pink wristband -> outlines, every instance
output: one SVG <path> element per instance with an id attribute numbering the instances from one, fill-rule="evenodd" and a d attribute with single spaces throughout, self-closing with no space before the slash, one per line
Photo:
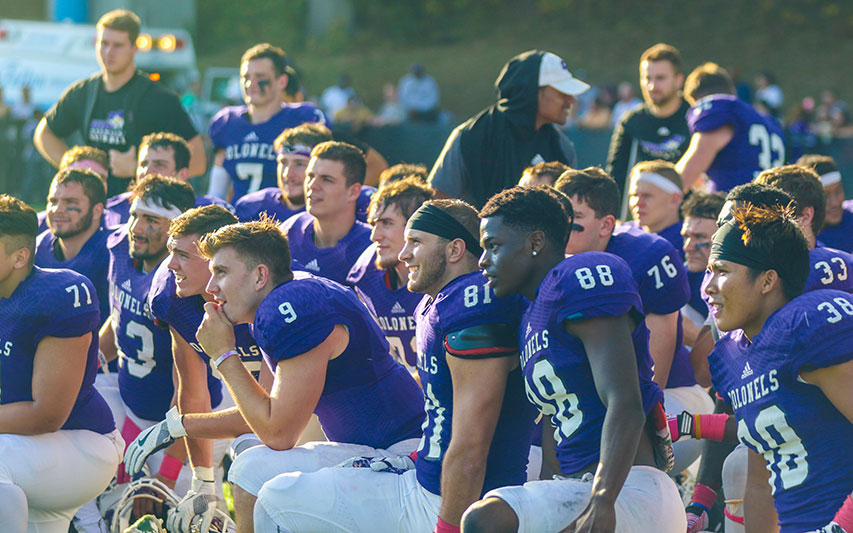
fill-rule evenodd
<path id="1" fill-rule="evenodd" d="M 853 532 L 853 496 L 848 496 L 845 500 L 842 506 L 834 517 L 833 521 L 840 526 L 846 531 Z"/>
<path id="2" fill-rule="evenodd" d="M 691 503 L 696 503 L 709 510 L 714 506 L 717 498 L 717 493 L 712 489 L 706 485 L 698 483 L 695 483 L 693 495 L 691 499 Z"/>
<path id="3" fill-rule="evenodd" d="M 177 480 L 177 479 L 183 466 L 183 462 L 173 457 L 166 455 L 164 455 L 158 474 L 173 481 Z"/>
<path id="4" fill-rule="evenodd" d="M 680 438 L 680 429 L 679 431 L 677 416 L 668 414 L 666 416 L 671 440 L 674 442 Z"/>
<path id="5" fill-rule="evenodd" d="M 451 525 L 446 522 L 439 516 L 437 520 L 437 524 L 435 529 L 435 533 L 460 533 L 460 527 Z"/>
<path id="6" fill-rule="evenodd" d="M 697 439 L 704 439 L 722 442 L 724 438 L 726 424 L 730 416 L 727 414 L 701 414 L 694 416 L 694 431 Z"/>

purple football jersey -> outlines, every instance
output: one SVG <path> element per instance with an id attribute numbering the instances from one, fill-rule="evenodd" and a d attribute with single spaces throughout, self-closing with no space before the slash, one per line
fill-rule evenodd
<path id="1" fill-rule="evenodd" d="M 346 277 L 361 254 L 371 243 L 370 238 L 371 228 L 365 224 L 356 220 L 349 233 L 334 246 L 326 248 L 318 248 L 314 243 L 314 218 L 307 211 L 293 216 L 283 223 L 282 228 L 287 234 L 292 257 L 300 263 L 305 271 L 327 278 L 342 284 L 346 284 Z"/>
<path id="2" fill-rule="evenodd" d="M 842 205 L 842 218 L 839 224 L 834 226 L 825 226 L 821 232 L 817 235 L 817 239 L 826 246 L 847 252 L 853 252 L 853 200 L 847 200 Z"/>
<path id="3" fill-rule="evenodd" d="M 450 443 L 453 413 L 453 383 L 447 362 L 446 339 L 449 334 L 471 327 L 484 324 L 499 324 L 516 331 L 527 300 L 519 295 L 497 299 L 479 270 L 458 277 L 446 285 L 433 300 L 427 297 L 422 300 L 415 313 L 417 324 L 418 369 L 426 400 L 427 421 L 424 425 L 416 463 L 418 481 L 427 490 L 439 496 L 443 457 Z M 525 400 L 520 366 L 509 374 L 502 406 L 490 447 L 482 493 L 503 486 L 522 484 L 526 479 L 526 469 L 534 411 L 532 405 Z"/>
<path id="4" fill-rule="evenodd" d="M 809 251 L 810 263 L 810 270 L 804 292 L 820 289 L 835 289 L 853 294 L 853 255 L 836 249 L 820 246 Z"/>
<path id="5" fill-rule="evenodd" d="M 400 441 L 418 436 L 424 419 L 422 392 L 407 370 L 390 356 L 388 343 L 367 310 L 351 290 L 332 281 L 301 272 L 295 272 L 293 280 L 281 284 L 265 297 L 256 313 L 253 328 L 257 342 L 273 372 L 279 362 L 308 352 L 323 342 L 338 324 L 345 325 L 349 334 L 349 342 L 342 354 L 328 363 L 323 391 L 315 410 L 322 426 L 330 441 L 368 445 L 377 448 L 385 448 Z"/>
<path id="6" fill-rule="evenodd" d="M 108 199 L 106 209 L 104 214 L 105 226 L 110 227 L 117 226 L 126 223 L 130 217 L 131 197 L 132 193 L 128 192 L 120 194 Z M 207 205 L 219 205 L 225 208 L 233 214 L 235 211 L 234 207 L 230 204 L 219 198 L 207 195 L 204 195 L 196 197 L 195 207 L 201 207 Z"/>
<path id="7" fill-rule="evenodd" d="M 522 352 L 521 356 L 527 396 L 545 415 L 552 415 L 557 456 L 563 474 L 572 474 L 598 462 L 601 444 L 601 433 L 606 412 L 597 392 L 587 354 L 581 341 L 565 331 L 563 325 L 565 320 L 584 320 L 601 317 L 616 317 L 632 313 L 638 321 L 632 335 L 644 411 L 647 415 L 657 403 L 662 402 L 663 394 L 652 378 L 652 362 L 648 349 L 648 331 L 642 320 L 642 303 L 628 265 L 616 255 L 598 252 L 588 252 L 569 257 L 553 268 L 540 283 L 536 298 L 523 315 L 519 335 Z"/>
<path id="8" fill-rule="evenodd" d="M 679 310 L 690 300 L 690 290 L 686 269 L 679 253 L 665 238 L 644 232 L 638 228 L 623 224 L 616 228 L 605 251 L 620 257 L 627 262 L 638 286 L 644 312 L 648 314 L 668 314 Z M 679 315 L 675 350 L 666 388 L 696 385 L 693 368 L 689 361 L 689 351 L 683 344 L 682 317 Z"/>
<path id="9" fill-rule="evenodd" d="M 224 168 L 232 179 L 233 191 L 232 201 L 236 201 L 246 194 L 277 185 L 276 166 L 276 154 L 273 144 L 275 139 L 286 129 L 295 127 L 307 122 L 327 122 L 323 112 L 313 104 L 306 103 L 282 104 L 282 109 L 268 120 L 262 123 L 253 124 L 249 118 L 247 106 L 236 106 L 223 108 L 212 119 L 209 130 L 210 137 L 216 150 L 223 150 L 225 154 Z"/>
<path id="10" fill-rule="evenodd" d="M 88 350 L 83 379 L 73 407 L 61 429 L 86 429 L 104 434 L 116 429 L 108 404 L 93 387 L 98 364 L 98 347 L 99 313 L 97 296 L 94 286 L 85 276 L 67 269 L 42 269 L 36 266 L 31 274 L 19 284 L 10 297 L 0 299 L 0 392 L 0 405 L 33 400 L 32 387 L 34 359 L 39 342 L 46 337 L 66 338 L 93 335 Z"/>
<path id="11" fill-rule="evenodd" d="M 304 212 L 304 206 L 295 210 L 282 203 L 282 191 L 277 187 L 270 187 L 254 192 L 245 195 L 235 202 L 235 206 L 236 215 L 241 222 L 245 222 L 259 219 L 261 214 L 265 213 L 281 222 L 283 222 L 292 216 L 299 213 Z"/>
<path id="12" fill-rule="evenodd" d="M 167 268 L 167 262 L 163 261 L 155 273 L 148 299 L 149 305 L 153 315 L 161 325 L 166 324 L 172 327 L 208 365 L 207 372 L 208 388 L 210 392 L 211 404 L 215 409 L 222 400 L 222 385 L 219 374 L 210 367 L 208 357 L 195 335 L 204 317 L 204 298 L 200 295 L 183 298 L 177 296 L 174 273 Z M 262 362 L 261 352 L 253 338 L 248 324 L 241 324 L 234 327 L 236 348 L 244 364 L 257 380 Z"/>
<path id="13" fill-rule="evenodd" d="M 706 172 L 709 179 L 709 190 L 727 192 L 734 187 L 749 182 L 762 171 L 785 163 L 785 150 L 784 133 L 781 127 L 775 119 L 758 113 L 752 106 L 732 95 L 714 94 L 700 99 L 692 106 L 687 115 L 688 124 L 691 134 L 713 131 L 725 126 L 732 126 L 733 136 L 729 143 L 717 153 L 715 158 Z"/>
<path id="14" fill-rule="evenodd" d="M 375 265 L 376 253 L 376 245 L 371 245 L 360 256 L 347 277 L 347 284 L 353 288 L 378 323 L 391 347 L 392 354 L 397 361 L 405 365 L 411 372 L 417 367 L 417 349 L 415 335 L 416 326 L 414 312 L 424 295 L 408 291 L 405 280 L 398 280 L 398 288 L 392 289 L 391 276 L 397 277 L 396 272 L 381 270 Z"/>
<path id="15" fill-rule="evenodd" d="M 369 209 L 370 200 L 372 196 L 377 190 L 376 188 L 369 186 L 362 185 L 360 195 L 356 204 L 356 219 L 366 223 Z"/>
<path id="16" fill-rule="evenodd" d="M 173 394 L 172 367 L 173 362 L 169 329 L 156 324 L 148 303 L 148 295 L 156 270 L 149 273 L 142 272 L 133 258 L 129 256 L 128 226 L 123 226 L 108 237 L 107 245 L 110 252 L 109 272 L 110 302 L 119 360 L 118 384 L 122 400 L 137 417 L 147 420 L 158 421 L 163 419 L 170 406 Z"/>
<path id="17" fill-rule="evenodd" d="M 68 260 L 64 259 L 56 238 L 49 230 L 42 233 L 36 239 L 35 265 L 44 268 L 66 268 L 86 276 L 94 285 L 99 303 L 101 323 L 108 318 L 110 309 L 107 276 L 108 272 L 109 256 L 106 243 L 109 232 L 101 227 L 92 235 L 73 259 Z"/>
<path id="18" fill-rule="evenodd" d="M 767 463 L 775 505 L 782 533 L 818 530 L 829 522 L 853 489 L 853 462 L 849 458 L 853 443 L 853 426 L 826 397 L 819 388 L 801 380 L 800 372 L 835 366 L 853 359 L 853 298 L 850 294 L 834 290 L 815 290 L 797 297 L 769 317 L 751 345 L 740 330 L 723 337 L 717 344 L 709 359 L 713 383 L 720 396 L 732 405 L 737 420 L 739 441 L 752 450 L 763 455 Z"/>

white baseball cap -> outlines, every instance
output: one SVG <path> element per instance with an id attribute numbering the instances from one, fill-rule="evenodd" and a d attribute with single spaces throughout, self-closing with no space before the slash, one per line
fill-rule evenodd
<path id="1" fill-rule="evenodd" d="M 588 90 L 591 87 L 586 83 L 572 76 L 565 63 L 561 58 L 554 54 L 549 52 L 545 52 L 542 57 L 540 67 L 538 84 L 540 87 L 549 86 L 562 93 L 574 96 L 578 95 Z"/>

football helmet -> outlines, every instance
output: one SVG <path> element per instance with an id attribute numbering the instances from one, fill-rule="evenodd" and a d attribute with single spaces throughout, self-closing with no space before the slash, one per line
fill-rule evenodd
<path id="1" fill-rule="evenodd" d="M 134 503 L 138 499 L 146 499 L 163 504 L 163 519 L 169 510 L 175 508 L 181 499 L 174 491 L 156 478 L 145 477 L 133 481 L 127 485 L 118 501 L 114 506 L 110 526 L 110 533 L 124 533 L 134 525 L 131 521 Z M 199 531 L 200 524 L 194 524 L 191 528 L 191 533 L 226 533 L 234 530 L 234 525 L 230 516 L 221 510 L 217 509 L 215 517 L 209 531 Z M 155 518 L 152 522 L 158 522 Z"/>

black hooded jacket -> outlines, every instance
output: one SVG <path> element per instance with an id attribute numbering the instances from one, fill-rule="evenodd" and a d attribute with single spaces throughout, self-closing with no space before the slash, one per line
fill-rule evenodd
<path id="1" fill-rule="evenodd" d="M 571 141 L 552 124 L 546 124 L 536 130 L 539 88 L 538 81 L 540 64 L 544 51 L 532 50 L 514 57 L 504 66 L 495 83 L 498 95 L 498 101 L 457 127 L 449 137 L 430 175 L 430 184 L 448 195 L 468 201 L 479 208 L 494 194 L 517 183 L 526 167 L 544 161 L 559 161 L 574 167 L 576 163 L 576 155 Z"/>

